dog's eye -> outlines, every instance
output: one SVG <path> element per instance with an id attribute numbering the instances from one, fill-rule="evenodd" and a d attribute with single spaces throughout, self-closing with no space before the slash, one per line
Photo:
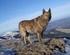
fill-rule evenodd
<path id="1" fill-rule="evenodd" d="M 44 16 L 49 16 L 47 14 Z"/>

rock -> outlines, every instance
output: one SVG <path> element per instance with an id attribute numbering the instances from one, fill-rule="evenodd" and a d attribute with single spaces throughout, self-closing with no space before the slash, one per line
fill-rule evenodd
<path id="1" fill-rule="evenodd" d="M 57 50 L 55 49 L 57 45 L 57 49 L 58 48 L 60 52 L 64 52 L 65 50 L 65 42 L 61 39 L 54 38 L 50 39 L 47 43 L 46 41 L 47 44 L 37 42 L 33 44 L 29 44 L 27 45 L 23 48 L 21 48 L 18 52 L 17 50 L 18 55 L 54 55 L 54 50 Z M 64 47 L 64 48 L 63 49 L 63 47 Z"/>
<path id="2" fill-rule="evenodd" d="M 51 49 L 49 49 L 46 45 L 38 43 L 33 44 L 28 45 L 24 48 L 22 48 L 19 52 L 18 50 L 18 55 L 49 55 L 53 53 Z"/>
<path id="3" fill-rule="evenodd" d="M 10 49 L 10 48 L 15 50 L 15 51 L 11 50 L 8 50 L 6 49 L 6 51 L 3 51 L 1 54 L 5 55 L 3 54 L 7 55 L 54 55 L 54 50 L 56 50 L 56 46 L 57 47 L 58 51 L 62 52 L 66 51 L 65 50 L 65 43 L 63 39 L 59 38 L 49 38 L 45 39 L 47 38 L 41 40 L 43 40 L 43 43 L 35 42 L 31 43 L 33 44 L 23 45 L 25 44 L 21 41 L 20 37 L 19 33 L 15 32 L 17 33 L 13 32 L 9 32 L 4 35 L 6 38 L 6 40 L 2 41 L 0 41 L 0 44 L 5 46 L 7 48 Z M 35 41 L 32 37 L 31 35 L 32 41 Z M 16 37 L 18 37 L 19 35 L 19 38 Z M 16 54 L 14 53 L 16 52 Z M 33 35 L 33 37 L 34 37 L 34 36 Z M 64 48 L 63 49 L 63 47 L 64 47 Z M 62 48 L 62 51 L 61 50 Z M 57 51 L 55 51 L 55 52 L 56 52 Z M 56 55 L 57 55 L 57 54 L 56 53 Z"/>

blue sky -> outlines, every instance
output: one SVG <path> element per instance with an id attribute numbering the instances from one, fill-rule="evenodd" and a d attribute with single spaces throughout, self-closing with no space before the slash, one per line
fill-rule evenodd
<path id="1" fill-rule="evenodd" d="M 70 15 L 70 0 L 0 0 L 0 30 L 1 28 L 0 33 L 13 30 L 16 29 L 18 29 L 18 24 L 21 20 L 28 19 L 32 19 L 32 18 L 37 16 L 41 14 L 42 13 L 42 9 L 45 8 L 47 11 L 49 7 L 50 9 L 51 7 L 52 13 L 52 21 L 55 20 L 60 19 L 60 17 L 64 17 Z"/>

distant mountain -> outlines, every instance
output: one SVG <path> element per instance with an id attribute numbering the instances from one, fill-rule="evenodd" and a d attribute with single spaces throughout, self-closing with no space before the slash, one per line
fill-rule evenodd
<path id="1" fill-rule="evenodd" d="M 70 31 L 69 30 L 70 30 L 70 17 L 67 17 L 67 18 L 63 18 L 64 19 L 56 20 L 56 21 L 54 21 L 48 24 L 48 28 L 46 29 L 45 33 L 44 33 L 46 37 L 66 37 L 66 38 L 70 38 L 70 33 L 69 33 Z M 67 32 L 67 30 L 69 31 Z M 69 30 L 68 29 L 69 29 Z"/>
<path id="2" fill-rule="evenodd" d="M 47 30 L 58 28 L 65 28 L 69 29 L 70 27 L 70 17 L 65 17 L 67 18 L 63 18 L 59 20 L 54 21 L 48 24 L 48 26 Z"/>

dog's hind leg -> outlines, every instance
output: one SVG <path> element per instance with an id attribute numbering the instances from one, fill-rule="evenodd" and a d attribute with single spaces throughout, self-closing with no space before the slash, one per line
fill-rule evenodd
<path id="1" fill-rule="evenodd" d="M 21 39 L 26 45 L 26 32 L 24 30 L 21 34 Z"/>

